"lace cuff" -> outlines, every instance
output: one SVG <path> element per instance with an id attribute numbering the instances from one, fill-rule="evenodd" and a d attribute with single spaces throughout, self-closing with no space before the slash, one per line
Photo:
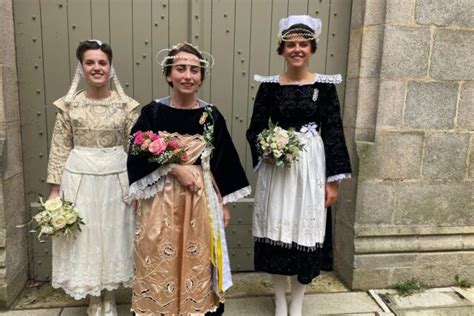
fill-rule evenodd
<path id="1" fill-rule="evenodd" d="M 234 202 L 251 194 L 251 187 L 249 186 L 247 186 L 227 195 L 223 197 L 223 203 L 226 204 Z"/>
<path id="2" fill-rule="evenodd" d="M 328 183 L 333 182 L 339 182 L 344 179 L 348 179 L 351 178 L 351 174 L 349 173 L 342 173 L 344 174 L 339 174 L 328 177 L 326 182 Z"/>
<path id="3" fill-rule="evenodd" d="M 162 190 L 164 186 L 166 178 L 165 176 L 177 165 L 175 164 L 169 164 L 160 167 L 148 175 L 138 180 L 130 185 L 128 199 L 147 199 L 152 197 L 158 192 Z"/>

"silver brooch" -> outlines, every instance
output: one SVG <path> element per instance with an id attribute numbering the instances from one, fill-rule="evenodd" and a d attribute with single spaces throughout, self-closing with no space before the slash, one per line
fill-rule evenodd
<path id="1" fill-rule="evenodd" d="M 315 101 L 318 99 L 319 90 L 315 88 L 313 93 L 312 100 Z"/>

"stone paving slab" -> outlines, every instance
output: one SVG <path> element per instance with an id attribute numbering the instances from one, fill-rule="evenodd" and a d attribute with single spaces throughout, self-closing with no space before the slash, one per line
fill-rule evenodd
<path id="1" fill-rule="evenodd" d="M 61 312 L 61 308 L 56 308 L 52 309 L 45 309 L 25 310 L 5 311 L 1 311 L 0 314 L 2 316 L 59 316 Z"/>
<path id="2" fill-rule="evenodd" d="M 464 289 L 447 287 L 445 288 L 440 288 L 428 289 L 422 292 L 405 297 L 399 296 L 395 290 L 377 290 L 371 291 L 376 293 L 396 315 L 404 316 L 433 315 L 474 315 L 474 296 L 474 292 L 469 289 Z"/>
<path id="3" fill-rule="evenodd" d="M 384 312 L 372 298 L 366 292 L 349 292 L 347 293 L 330 293 L 306 295 L 304 300 L 303 315 L 329 315 L 354 314 L 377 315 Z"/>
<path id="4" fill-rule="evenodd" d="M 274 316 L 274 302 L 272 298 L 268 297 L 251 297 L 249 298 L 242 298 L 230 299 L 226 300 L 225 307 L 224 316 L 240 316 L 244 315 L 253 316 Z"/>
<path id="5" fill-rule="evenodd" d="M 452 287 L 453 289 L 454 290 L 459 293 L 463 296 L 469 300 L 474 304 L 474 287 L 468 288 Z"/>

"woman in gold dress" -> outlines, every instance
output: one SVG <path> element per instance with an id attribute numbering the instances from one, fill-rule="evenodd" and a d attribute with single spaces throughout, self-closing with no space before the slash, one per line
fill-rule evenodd
<path id="1" fill-rule="evenodd" d="M 230 215 L 227 205 L 249 194 L 250 187 L 222 115 L 216 107 L 195 97 L 202 82 L 208 64 L 198 49 L 189 44 L 185 43 L 172 47 L 162 64 L 167 81 L 172 88 L 172 96 L 151 102 L 144 107 L 132 133 L 150 131 L 157 133 L 164 139 L 173 140 L 186 150 L 187 159 L 177 164 L 150 163 L 146 156 L 129 153 L 128 166 L 131 196 L 139 201 L 135 239 L 135 259 L 132 310 L 138 315 L 188 315 L 193 314 L 220 315 L 223 311 L 224 292 L 232 285 L 224 228 L 228 223 Z"/>

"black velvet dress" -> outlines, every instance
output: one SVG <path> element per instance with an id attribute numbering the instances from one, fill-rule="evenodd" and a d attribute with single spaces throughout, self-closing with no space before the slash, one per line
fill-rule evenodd
<path id="1" fill-rule="evenodd" d="M 298 130 L 303 126 L 310 123 L 317 124 L 319 133 L 324 144 L 324 151 L 326 171 L 326 181 L 331 182 L 350 177 L 351 167 L 344 136 L 338 98 L 335 85 L 341 81 L 339 75 L 330 76 L 316 74 L 313 83 L 303 84 L 279 85 L 278 76 L 261 77 L 256 75 L 256 80 L 262 82 L 258 91 L 255 102 L 251 122 L 246 134 L 251 149 L 254 167 L 258 167 L 261 162 L 257 146 L 257 139 L 262 130 L 268 127 L 269 118 L 275 124 L 286 129 L 293 127 Z M 270 240 L 266 238 L 256 238 L 254 263 L 256 270 L 278 275 L 297 275 L 300 283 L 307 284 L 320 273 L 320 249 L 323 243 L 318 243 L 311 248 L 301 247 L 295 241 L 283 245 L 277 240 Z M 273 210 L 267 210 L 269 215 Z"/>

